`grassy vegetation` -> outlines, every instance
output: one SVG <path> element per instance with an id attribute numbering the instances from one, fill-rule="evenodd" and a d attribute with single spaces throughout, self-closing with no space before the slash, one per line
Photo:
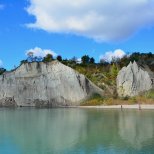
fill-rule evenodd
<path id="1" fill-rule="evenodd" d="M 139 95 L 140 96 L 136 96 L 137 101 L 142 104 L 154 104 L 154 90 L 149 90 L 151 91 L 148 91 Z"/>
<path id="2" fill-rule="evenodd" d="M 91 106 L 102 105 L 104 101 L 104 98 L 98 94 L 95 94 L 92 96 L 87 100 L 81 103 L 81 106 Z"/>
<path id="3" fill-rule="evenodd" d="M 71 67 L 80 73 L 83 74 L 94 83 L 99 87 L 104 90 L 105 90 L 105 96 L 110 96 L 117 93 L 115 93 L 116 87 L 116 78 L 119 71 L 119 67 L 114 64 L 109 65 L 97 64 L 75 64 L 77 65 L 73 65 L 69 66 Z"/>
<path id="4" fill-rule="evenodd" d="M 152 91 L 145 92 L 145 93 L 135 97 L 131 97 L 117 98 L 116 99 L 112 97 L 102 97 L 100 96 L 101 95 L 95 94 L 90 98 L 86 101 L 85 100 L 82 104 L 81 102 L 81 106 L 89 106 L 104 105 L 119 105 L 123 104 L 127 105 L 138 104 L 154 104 L 154 90 L 150 90 Z"/>
<path id="5" fill-rule="evenodd" d="M 134 99 L 131 98 L 127 100 L 118 98 L 119 99 L 109 98 L 92 98 L 88 100 L 82 103 L 81 102 L 81 106 L 90 106 L 105 105 L 117 105 L 126 104 L 130 105 L 138 103 L 137 102 L 137 100 L 133 98 Z"/>
<path id="6" fill-rule="evenodd" d="M 146 98 L 153 99 L 154 99 L 154 89 L 147 92 L 145 92 L 143 96 Z"/>

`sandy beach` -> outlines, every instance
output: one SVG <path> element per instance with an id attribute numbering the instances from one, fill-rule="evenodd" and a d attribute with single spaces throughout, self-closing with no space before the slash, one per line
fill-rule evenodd
<path id="1" fill-rule="evenodd" d="M 109 105 L 111 106 L 106 105 L 94 106 L 79 106 L 79 108 L 92 108 L 107 109 L 149 109 L 147 110 L 151 109 L 154 110 L 154 105 L 149 105 L 151 104 L 147 105 L 149 104 L 146 105 L 142 104 L 140 105 L 136 104 L 134 105 Z"/>

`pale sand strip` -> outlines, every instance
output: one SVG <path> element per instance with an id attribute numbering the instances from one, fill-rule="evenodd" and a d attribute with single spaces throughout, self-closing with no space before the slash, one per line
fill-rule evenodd
<path id="1" fill-rule="evenodd" d="M 146 104 L 148 105 L 142 105 L 144 104 L 140 105 L 136 104 L 137 105 L 112 105 L 108 106 L 104 105 L 96 106 L 79 106 L 79 108 L 92 108 L 107 109 L 153 109 L 154 111 L 154 105 L 150 105 Z"/>

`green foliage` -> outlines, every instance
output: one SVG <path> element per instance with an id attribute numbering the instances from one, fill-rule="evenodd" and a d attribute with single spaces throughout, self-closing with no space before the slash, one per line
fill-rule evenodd
<path id="1" fill-rule="evenodd" d="M 116 78 L 118 74 L 119 70 L 117 66 L 114 64 L 112 64 L 110 68 L 110 75 L 109 73 L 110 77 L 110 78 L 113 84 L 115 84 Z"/>
<path id="2" fill-rule="evenodd" d="M 129 56 L 125 56 L 121 59 L 118 60 L 117 63 L 120 67 L 120 68 L 124 66 L 127 66 L 131 60 L 132 63 L 133 62 L 135 61 L 139 63 L 140 64 L 145 64 L 149 66 L 152 71 L 154 71 L 154 54 L 150 53 L 152 52 L 146 53 L 142 53 L 137 52 L 133 53 Z"/>
<path id="3" fill-rule="evenodd" d="M 94 64 L 95 62 L 95 60 L 92 56 L 91 58 L 87 55 L 85 55 L 81 57 L 82 64 Z"/>
<path id="4" fill-rule="evenodd" d="M 144 96 L 147 98 L 149 98 L 154 99 L 154 90 L 150 90 L 150 91 L 145 92 Z"/>
<path id="5" fill-rule="evenodd" d="M 126 97 L 121 97 L 121 100 L 129 100 L 131 98 L 128 96 L 124 96 Z"/>
<path id="6" fill-rule="evenodd" d="M 7 69 L 1 68 L 0 69 L 0 75 L 2 75 L 6 70 Z"/>
<path id="7" fill-rule="evenodd" d="M 62 61 L 62 56 L 58 55 L 57 58 L 58 61 Z"/>
<path id="8" fill-rule="evenodd" d="M 104 103 L 104 99 L 101 95 L 97 94 L 93 94 L 88 100 L 83 102 L 83 103 L 80 104 L 83 106 L 89 106 L 102 105 Z"/>
<path id="9" fill-rule="evenodd" d="M 89 63 L 94 64 L 95 62 L 95 60 L 92 56 L 89 61 Z"/>
<path id="10" fill-rule="evenodd" d="M 81 57 L 82 63 L 84 64 L 88 64 L 90 59 L 91 58 L 87 55 L 85 55 Z"/>
<path id="11" fill-rule="evenodd" d="M 20 62 L 20 66 L 21 65 L 28 62 L 27 60 L 23 60 Z"/>
<path id="12" fill-rule="evenodd" d="M 47 54 L 45 58 L 44 56 L 43 62 L 51 62 L 53 59 L 53 55 L 51 54 Z"/>
<path id="13" fill-rule="evenodd" d="M 137 101 L 136 97 L 133 97 L 129 98 L 130 103 L 135 104 L 133 103 L 137 103 Z"/>
<path id="14" fill-rule="evenodd" d="M 110 68 L 110 72 L 111 76 L 116 77 L 119 71 L 118 67 L 114 64 L 112 64 Z"/>

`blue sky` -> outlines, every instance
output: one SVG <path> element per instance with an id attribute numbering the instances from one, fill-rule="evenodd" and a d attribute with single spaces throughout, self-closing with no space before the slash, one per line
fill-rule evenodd
<path id="1" fill-rule="evenodd" d="M 70 0 L 59 1 L 55 0 L 0 0 L 0 65 L 8 69 L 14 68 L 14 66 L 18 66 L 21 60 L 26 59 L 26 52 L 31 50 L 37 53 L 39 48 L 39 53 L 42 53 L 46 51 L 53 52 L 65 58 L 71 58 L 75 56 L 79 58 L 85 54 L 92 56 L 98 61 L 101 56 L 107 58 L 112 55 L 117 56 L 134 52 L 150 52 L 154 53 L 154 0 L 138 0 L 134 1 L 130 0 L 130 2 L 123 0 L 119 0 L 115 6 L 114 0 L 99 0 L 95 2 L 92 0 L 77 0 L 73 2 Z"/>

